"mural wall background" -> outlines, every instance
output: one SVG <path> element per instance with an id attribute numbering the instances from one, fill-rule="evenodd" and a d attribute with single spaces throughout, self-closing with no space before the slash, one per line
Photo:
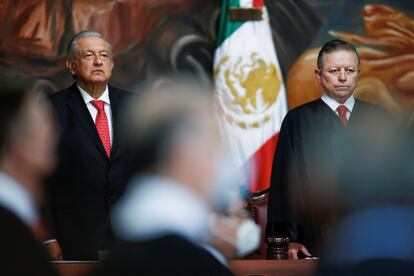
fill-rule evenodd
<path id="1" fill-rule="evenodd" d="M 220 5 L 220 1 L 186 0 L 46 0 L 0 0 L 0 78 L 35 81 L 37 87 L 51 93 L 69 85 L 72 79 L 65 70 L 64 62 L 66 53 L 66 46 L 74 33 L 84 29 L 94 29 L 104 34 L 113 44 L 116 65 L 112 83 L 121 88 L 133 90 L 145 80 L 151 80 L 176 72 L 192 72 L 203 82 L 210 82 L 213 56 Z M 409 120 L 413 118 L 414 104 L 414 2 L 403 0 L 267 0 L 275 44 L 288 90 L 289 107 L 293 107 L 320 96 L 320 91 L 314 79 L 313 70 L 318 49 L 326 40 L 336 37 L 355 43 L 360 51 L 363 67 L 356 95 L 384 106 L 395 116 Z"/>

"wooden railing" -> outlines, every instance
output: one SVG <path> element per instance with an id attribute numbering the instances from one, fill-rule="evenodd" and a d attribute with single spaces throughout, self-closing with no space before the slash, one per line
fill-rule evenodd
<path id="1" fill-rule="evenodd" d="M 299 260 L 295 261 L 287 260 L 234 260 L 229 262 L 229 269 L 237 276 L 249 276 L 253 275 L 258 276 L 271 276 L 275 275 L 280 276 L 306 276 L 313 275 L 319 262 L 315 260 Z M 84 276 L 95 270 L 99 263 L 95 262 L 54 262 L 54 265 L 61 276 Z"/>

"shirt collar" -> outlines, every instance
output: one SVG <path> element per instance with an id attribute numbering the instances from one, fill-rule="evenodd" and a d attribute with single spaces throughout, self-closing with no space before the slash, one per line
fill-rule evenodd
<path id="1" fill-rule="evenodd" d="M 80 92 L 85 103 L 86 104 L 90 103 L 90 101 L 95 100 L 94 98 L 90 96 L 87 92 L 78 85 L 77 86 Z M 97 100 L 100 100 L 109 105 L 110 105 L 110 102 L 108 85 L 107 84 L 105 90 L 103 93 Z"/>
<path id="2" fill-rule="evenodd" d="M 355 104 L 355 98 L 352 94 L 345 102 L 346 103 L 339 103 L 335 100 L 331 98 L 325 93 L 324 93 L 321 98 L 335 113 L 337 110 L 338 106 L 343 105 L 345 105 L 348 111 L 351 113 Z"/>
<path id="3" fill-rule="evenodd" d="M 123 199 L 115 207 L 113 211 L 112 216 L 114 222 L 113 227 L 116 234 L 126 240 L 145 240 L 155 238 L 169 234 L 178 234 L 198 244 L 205 235 L 208 227 L 207 222 L 207 217 L 210 211 L 207 205 L 198 196 L 188 189 L 170 179 L 160 176 L 148 175 L 135 178 L 131 183 Z"/>
<path id="4" fill-rule="evenodd" d="M 18 184 L 15 180 L 4 173 L 0 171 L 0 206 L 1 206 L 17 216 L 21 220 L 25 223 L 29 225 L 37 222 L 39 218 L 38 211 L 34 201 L 31 195 L 25 188 Z"/>

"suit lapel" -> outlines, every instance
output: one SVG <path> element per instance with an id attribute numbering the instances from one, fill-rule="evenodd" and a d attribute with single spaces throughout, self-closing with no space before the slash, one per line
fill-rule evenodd
<path id="1" fill-rule="evenodd" d="M 116 92 L 114 88 L 110 86 L 108 86 L 110 102 L 111 109 L 112 115 L 112 129 L 113 133 L 112 138 L 113 138 L 111 152 L 111 159 L 113 156 L 114 158 L 119 146 L 119 108 L 118 110 L 120 99 L 119 100 L 120 94 Z"/>
<path id="2" fill-rule="evenodd" d="M 69 89 L 72 91 L 69 94 L 68 105 L 70 110 L 73 112 L 74 116 L 79 122 L 82 127 L 95 144 L 100 152 L 106 157 L 107 157 L 105 150 L 101 141 L 94 122 L 76 85 L 77 84 L 73 84 Z"/>

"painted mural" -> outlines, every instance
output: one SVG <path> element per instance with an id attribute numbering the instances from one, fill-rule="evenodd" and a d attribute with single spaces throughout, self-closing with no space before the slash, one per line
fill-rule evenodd
<path id="1" fill-rule="evenodd" d="M 115 61 L 115 67 L 112 83 L 118 87 L 132 90 L 144 81 L 176 72 L 188 72 L 205 82 L 211 81 L 212 64 L 217 26 L 221 1 L 187 0 L 80 0 L 0 0 L 0 78 L 35 81 L 37 87 L 51 93 L 69 85 L 72 79 L 65 70 L 66 47 L 71 37 L 80 30 L 92 29 L 103 33 L 113 45 Z M 313 9 L 301 0 L 289 0 L 287 1 L 268 1 L 268 7 L 272 12 L 272 23 L 276 44 L 281 54 L 282 66 L 285 74 L 290 66 L 307 46 L 317 31 L 320 21 Z M 293 28 L 295 35 L 286 31 Z"/>
<path id="2" fill-rule="evenodd" d="M 125 89 L 134 90 L 143 82 L 177 72 L 191 73 L 202 82 L 211 82 L 212 59 L 215 46 L 216 32 L 221 2 L 217 0 L 57 0 L 0 0 L 0 78 L 34 81 L 37 88 L 52 93 L 69 85 L 72 79 L 65 70 L 66 47 L 71 37 L 77 32 L 84 29 L 94 29 L 104 34 L 113 45 L 115 66 L 112 84 Z M 414 115 L 414 2 L 403 0 L 341 0 L 266 0 L 266 5 L 269 11 L 274 40 L 283 75 L 287 84 L 289 107 L 294 107 L 317 97 L 322 93 L 313 76 L 317 51 L 325 41 L 337 37 L 356 44 L 361 55 L 362 63 L 361 77 L 356 92 L 356 96 L 384 106 L 396 117 L 413 121 Z"/>

